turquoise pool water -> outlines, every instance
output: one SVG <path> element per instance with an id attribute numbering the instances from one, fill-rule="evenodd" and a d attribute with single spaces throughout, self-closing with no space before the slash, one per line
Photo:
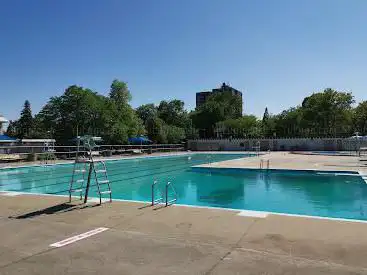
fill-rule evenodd
<path id="1" fill-rule="evenodd" d="M 208 162 L 209 155 L 205 154 L 186 155 L 154 158 L 141 158 L 106 162 L 112 189 L 113 198 L 118 199 L 145 201 L 151 201 L 151 185 L 153 180 L 157 180 L 163 184 L 167 181 L 172 181 L 178 194 L 178 204 L 264 211 L 328 217 L 367 220 L 367 185 L 359 175 L 346 175 L 334 173 L 322 173 L 303 171 L 271 171 L 228 169 L 192 168 L 192 166 Z M 58 165 L 45 167 L 32 167 L 0 170 L 0 190 L 38 193 L 67 195 L 72 169 L 72 165 Z M 211 162 L 251 156 L 241 154 L 211 154 Z M 96 196 L 95 190 L 92 189 L 91 196 Z"/>

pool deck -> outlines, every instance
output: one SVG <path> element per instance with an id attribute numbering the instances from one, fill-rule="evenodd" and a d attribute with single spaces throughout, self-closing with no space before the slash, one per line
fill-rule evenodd
<path id="1" fill-rule="evenodd" d="M 0 232 L 2 237 L 0 245 L 0 274 L 143 274 L 238 274 L 367 274 L 367 240 L 366 236 L 367 224 L 363 223 L 335 221 L 273 215 L 262 218 L 238 216 L 239 211 L 232 211 L 176 206 L 154 210 L 139 203 L 125 202 L 106 203 L 101 206 L 83 205 L 78 202 L 66 203 L 66 198 L 43 196 L 22 195 L 14 197 L 0 196 Z M 100 227 L 107 227 L 106 231 L 61 247 L 49 247 L 54 243 Z"/>
<path id="2" fill-rule="evenodd" d="M 198 165 L 198 167 L 228 168 L 246 168 L 259 169 L 261 159 L 265 160 L 264 167 L 266 167 L 266 161 L 269 160 L 269 168 L 272 169 L 306 170 L 331 171 L 345 171 L 360 172 L 363 174 L 367 174 L 367 165 L 363 165 L 362 165 L 357 156 L 334 156 L 318 155 L 294 154 L 287 152 L 272 152 L 270 153 L 265 153 L 257 157 L 237 159 L 219 162 L 208 164 Z M 363 163 L 367 164 L 367 162 Z"/>
<path id="3" fill-rule="evenodd" d="M 101 206 L 92 203 L 85 205 L 76 200 L 69 204 L 66 197 L 25 195 L 9 196 L 0 193 L 0 274 L 137 274 L 141 275 L 150 274 L 242 274 L 367 274 L 367 223 L 275 215 L 270 214 L 265 217 L 247 216 L 237 215 L 245 212 L 216 209 L 176 206 L 155 209 L 144 204 L 131 202 L 120 202 L 106 203 Z M 270 158 L 270 168 L 331 170 L 336 171 L 366 171 L 357 165 L 357 158 L 349 157 L 319 156 L 308 156 L 279 153 L 272 153 L 260 157 L 227 161 L 211 166 L 259 168 L 259 158 Z M 50 246 L 50 245 L 100 227 L 109 228 L 105 231 L 82 239 L 73 239 L 71 243 L 61 247 Z"/>

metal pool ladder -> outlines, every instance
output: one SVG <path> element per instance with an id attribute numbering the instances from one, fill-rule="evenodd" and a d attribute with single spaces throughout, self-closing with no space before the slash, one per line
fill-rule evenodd
<path id="1" fill-rule="evenodd" d="M 265 160 L 263 159 L 261 159 L 260 162 L 259 168 L 262 169 L 263 169 L 269 170 L 270 164 L 270 160 L 268 160 L 270 159 L 266 160 L 266 168 L 264 166 Z"/>
<path id="2" fill-rule="evenodd" d="M 152 189 L 151 206 L 153 206 L 157 204 L 164 203 L 166 207 L 170 205 L 171 205 L 177 201 L 177 193 L 172 183 L 168 181 L 165 185 L 164 192 L 160 189 L 158 185 L 158 181 L 154 181 L 152 184 L 151 189 Z M 169 200 L 170 191 L 169 193 L 170 189 L 172 192 L 173 198 Z M 159 191 L 160 195 L 157 199 L 155 195 L 157 191 L 158 193 Z"/>

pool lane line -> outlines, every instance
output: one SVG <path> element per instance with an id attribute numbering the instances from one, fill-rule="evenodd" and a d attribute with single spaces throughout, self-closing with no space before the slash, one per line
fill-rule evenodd
<path id="1" fill-rule="evenodd" d="M 107 161 L 105 162 L 111 161 L 126 160 L 130 159 L 149 158 L 156 158 L 174 156 L 185 155 L 189 155 L 196 154 L 198 153 L 190 152 L 182 152 L 184 153 L 167 154 L 155 156 L 135 156 L 131 157 L 111 158 L 107 159 L 101 158 L 96 158 L 95 161 L 98 160 Z M 18 166 L 12 166 L 0 167 L 0 171 L 3 169 L 13 169 L 22 168 L 41 167 L 50 167 L 62 165 L 73 165 L 75 161 L 73 160 L 69 160 L 71 161 L 60 162 L 62 163 L 48 164 L 47 165 L 41 164 L 33 164 Z"/>
<path id="2" fill-rule="evenodd" d="M 162 158 L 168 158 L 174 156 L 185 156 L 196 155 L 214 154 L 222 155 L 220 154 L 227 155 L 242 155 L 252 157 L 256 155 L 255 153 L 240 151 L 226 151 L 222 152 L 214 151 L 216 152 L 211 151 L 207 152 L 193 151 L 185 151 L 169 154 L 156 155 L 150 156 L 152 155 L 137 156 L 125 157 L 107 158 L 109 159 L 103 158 L 97 158 L 94 160 L 109 162 L 113 162 L 123 160 L 142 159 L 147 158 L 145 159 Z M 72 166 L 74 163 L 74 159 L 69 161 L 61 162 L 62 163 L 49 164 L 43 165 L 45 164 L 33 164 L 17 166 L 10 166 L 0 167 L 0 171 L 2 170 L 23 168 L 40 167 L 52 167 L 57 166 L 68 165 Z"/>
<path id="3" fill-rule="evenodd" d="M 109 228 L 104 227 L 101 227 L 94 229 L 78 235 L 71 237 L 55 243 L 51 244 L 50 243 L 50 247 L 54 247 L 57 248 L 65 246 L 70 244 L 81 240 L 92 236 L 103 232 L 109 229 Z"/>
<path id="4" fill-rule="evenodd" d="M 146 170 L 142 172 L 155 170 L 170 167 L 174 167 L 179 166 L 176 164 L 172 165 L 170 164 L 166 165 L 156 164 L 152 165 L 149 163 L 144 163 L 133 167 L 133 169 L 130 168 L 129 172 L 123 173 L 110 173 L 112 171 L 121 171 L 121 168 L 129 168 L 128 165 L 119 166 L 111 169 L 110 167 L 108 170 L 109 172 L 109 176 L 113 176 L 126 175 L 142 171 L 142 168 L 151 168 Z M 56 170 L 49 170 L 45 172 L 41 171 L 37 171 L 31 172 L 37 175 L 33 175 L 31 180 L 26 181 L 22 181 L 22 183 L 29 182 L 33 182 L 35 179 L 39 181 L 43 180 L 69 178 L 72 176 L 71 170 L 69 169 L 62 175 L 56 175 L 55 177 L 51 177 Z M 3 176 L 8 176 L 1 180 L 16 180 L 30 177 L 28 172 L 19 173 L 1 174 L 5 172 L 0 172 L 0 177 Z M 206 164 L 205 159 L 194 160 L 190 162 L 188 167 Z M 181 159 L 183 160 L 179 160 L 180 166 L 188 164 L 186 159 Z M 213 162 L 220 162 L 226 160 L 218 160 L 214 159 Z M 3 186 L 8 185 L 13 185 L 12 184 L 2 184 Z M 9 176 L 14 176 L 13 178 L 9 178 Z M 164 158 L 159 159 L 164 161 Z"/>
<path id="5" fill-rule="evenodd" d="M 123 182 L 127 180 L 137 179 L 142 178 L 149 177 L 153 175 L 169 174 L 175 172 L 183 170 L 190 169 L 190 167 L 179 165 L 170 165 L 170 167 L 179 167 L 181 168 L 170 170 L 169 170 L 147 174 L 137 176 L 118 179 L 114 180 L 110 180 L 110 184 L 115 183 Z M 65 181 L 67 182 L 59 182 L 43 185 L 38 186 L 35 188 L 39 188 L 53 186 L 57 185 L 70 183 L 70 181 Z M 114 176 L 117 176 L 123 174 L 127 174 L 128 175 L 130 173 L 123 173 L 119 174 L 109 174 L 110 179 Z M 67 190 L 63 190 L 51 193 L 52 194 L 67 192 L 70 189 L 65 189 Z M 23 188 L 19 191 L 30 190 L 34 189 L 34 187 L 26 187 L 28 188 Z M 0 186 L 10 186 L 14 184 L 15 183 L 11 183 L 7 184 L 1 184 Z M 26 181 L 22 181 L 22 183 L 33 182 L 34 180 L 33 178 L 32 180 Z M 157 170 L 161 170 L 161 168 L 153 168 L 155 169 L 151 169 L 148 171 Z M 94 184 L 89 187 L 94 187 L 98 185 Z M 45 180 L 47 179 L 43 179 L 41 180 Z M 8 190 L 11 191 L 13 190 Z"/>
<path id="6" fill-rule="evenodd" d="M 108 169 L 109 176 L 113 176 L 128 175 L 134 173 L 144 172 L 149 171 L 158 170 L 163 168 L 181 166 L 186 168 L 187 160 L 180 160 L 179 165 L 175 164 L 174 165 L 170 164 L 166 165 L 157 164 L 153 165 L 149 164 L 142 164 L 134 167 L 125 173 L 117 172 L 119 173 L 109 173 L 112 171 L 121 171 L 121 166 L 117 167 L 113 169 Z M 35 180 L 41 181 L 46 180 L 50 180 L 68 178 L 72 176 L 71 170 L 68 168 L 67 172 L 62 175 L 58 175 L 51 177 L 55 171 L 53 170 L 45 172 L 39 171 L 31 172 L 34 174 L 30 180 L 24 181 L 23 179 L 22 183 L 32 182 Z M 27 178 L 29 178 L 29 173 L 13 173 L 10 175 L 5 175 L 7 174 L 1 175 L 0 173 L 0 179 L 4 181 L 17 180 Z M 193 164 L 199 163 L 200 164 L 204 164 L 205 162 L 201 163 L 202 160 L 198 160 L 191 162 L 189 168 Z M 13 185 L 13 182 L 8 184 L 0 184 L 3 186 L 9 185 Z M 143 171 L 141 168 L 150 168 Z M 8 176 L 5 178 L 1 179 L 1 176 Z M 15 176 L 11 178 L 8 177 Z M 39 173 L 38 175 L 35 173 Z"/>
<path id="7" fill-rule="evenodd" d="M 141 178 L 147 177 L 153 175 L 157 175 L 167 173 L 180 171 L 181 170 L 190 169 L 190 166 L 184 166 L 184 163 L 177 165 L 178 164 L 170 165 L 172 164 L 155 167 L 154 165 L 154 168 L 148 170 L 142 171 L 144 172 L 148 171 L 150 172 L 154 170 L 161 170 L 162 168 L 181 167 L 178 169 L 168 170 L 160 172 L 153 173 L 136 176 L 132 177 L 128 177 L 120 179 L 115 180 L 111 180 L 110 183 L 122 182 L 122 181 Z M 66 175 L 64 175 L 59 177 L 50 178 L 50 177 L 35 179 L 38 181 L 50 180 L 57 179 L 70 178 L 72 174 L 64 176 Z M 64 184 L 70 183 L 69 179 L 68 181 L 63 182 L 59 182 L 43 185 L 38 186 L 35 188 L 39 188 Z M 141 171 L 137 169 L 132 172 L 122 173 L 113 174 L 109 173 L 110 178 L 122 175 L 127 175 L 136 173 Z M 31 179 L 26 181 L 21 181 L 21 183 L 30 183 L 34 182 L 34 178 Z M 10 186 L 15 184 L 13 183 L 8 183 L 4 184 L 0 184 L 0 186 Z M 34 189 L 34 187 L 28 187 L 27 188 L 23 188 L 19 191 Z M 56 192 L 57 193 L 64 192 L 69 190 L 64 190 Z M 17 180 L 17 178 L 13 178 L 15 179 L 9 179 L 12 180 Z M 135 168 L 140 168 L 141 170 L 140 166 Z M 91 187 L 96 186 L 95 184 Z M 113 170 L 117 170 L 119 169 L 115 169 Z"/>

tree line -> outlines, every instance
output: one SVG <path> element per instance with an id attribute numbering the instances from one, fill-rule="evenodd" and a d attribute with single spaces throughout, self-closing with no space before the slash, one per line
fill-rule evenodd
<path id="1" fill-rule="evenodd" d="M 328 89 L 311 95 L 305 98 L 300 105 L 285 110 L 278 114 L 271 114 L 266 107 L 262 120 L 253 115 L 243 115 L 240 109 L 242 105 L 241 98 L 226 92 L 212 94 L 204 104 L 192 111 L 187 110 L 183 101 L 179 100 L 163 100 L 157 105 L 152 103 L 142 105 L 135 109 L 130 104 L 132 96 L 126 83 L 115 79 L 111 84 L 108 96 L 104 96 L 90 89 L 74 85 L 68 87 L 61 96 L 51 97 L 37 115 L 32 115 L 30 101 L 25 101 L 23 109 L 18 120 L 10 122 L 7 131 L 7 135 L 19 138 L 55 138 L 58 144 L 70 144 L 77 135 L 88 135 L 101 136 L 106 144 L 126 144 L 129 137 L 147 135 L 154 143 L 178 143 L 186 139 L 203 138 L 254 138 L 297 137 L 345 137 L 350 136 L 357 132 L 361 135 L 367 135 L 367 101 L 360 102 L 355 108 L 355 100 L 352 94 Z"/>

